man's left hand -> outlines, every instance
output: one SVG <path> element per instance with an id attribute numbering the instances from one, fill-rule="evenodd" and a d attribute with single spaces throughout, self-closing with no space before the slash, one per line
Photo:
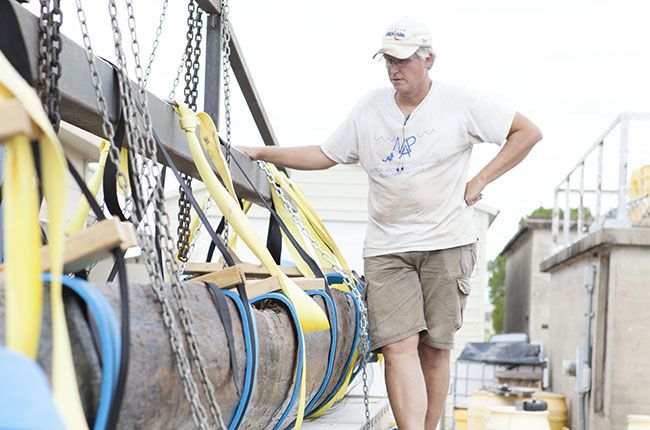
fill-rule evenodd
<path id="1" fill-rule="evenodd" d="M 468 206 L 472 206 L 482 199 L 482 192 L 485 186 L 481 181 L 476 178 L 471 179 L 466 185 L 464 197 L 465 201 Z"/>

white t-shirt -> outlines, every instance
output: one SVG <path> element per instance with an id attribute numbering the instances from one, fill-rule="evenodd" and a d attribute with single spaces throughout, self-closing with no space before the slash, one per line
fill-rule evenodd
<path id="1" fill-rule="evenodd" d="M 321 147 L 324 153 L 335 162 L 346 164 L 360 163 L 369 177 L 368 211 L 369 217 L 363 253 L 365 257 L 401 252 L 445 249 L 475 242 L 477 237 L 472 217 L 472 208 L 465 205 L 464 196 L 472 145 L 481 142 L 504 143 L 516 112 L 475 91 L 434 81 L 429 93 L 409 117 L 405 118 L 394 100 L 395 91 L 391 88 L 373 90 L 361 99 L 344 122 Z"/>

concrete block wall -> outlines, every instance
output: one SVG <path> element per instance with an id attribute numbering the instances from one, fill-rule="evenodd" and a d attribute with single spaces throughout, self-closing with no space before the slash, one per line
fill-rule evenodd
<path id="1" fill-rule="evenodd" d="M 562 370 L 564 361 L 575 361 L 577 347 L 584 345 L 587 292 L 585 286 L 585 268 L 592 263 L 597 266 L 597 274 L 595 286 L 591 337 L 592 347 L 591 359 L 592 363 L 591 388 L 587 401 L 587 429 L 626 430 L 626 415 L 633 414 L 650 415 L 650 338 L 648 331 L 650 321 L 650 230 L 636 229 L 611 229 L 593 233 L 545 260 L 540 266 L 551 275 L 548 289 L 550 318 L 548 351 L 550 360 L 552 390 L 567 395 L 571 428 L 578 428 L 579 418 L 578 396 L 575 392 L 575 377 L 566 375 Z"/>

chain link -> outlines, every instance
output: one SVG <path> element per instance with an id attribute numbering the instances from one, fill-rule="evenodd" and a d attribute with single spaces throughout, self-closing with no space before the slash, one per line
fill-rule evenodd
<path id="1" fill-rule="evenodd" d="M 210 408 L 219 426 L 226 428 L 213 395 L 213 389 L 206 375 L 204 361 L 199 353 L 197 343 L 192 331 L 192 322 L 191 315 L 184 305 L 185 296 L 175 271 L 175 260 L 173 256 L 173 244 L 169 232 L 169 220 L 165 211 L 162 185 L 157 179 L 158 167 L 152 135 L 151 120 L 148 109 L 141 68 L 139 62 L 137 39 L 135 37 L 135 21 L 131 4 L 127 2 L 132 40 L 132 48 L 136 61 L 136 73 L 139 85 L 138 98 L 144 112 L 145 138 L 141 138 L 141 131 L 138 125 L 130 82 L 126 73 L 126 61 L 121 44 L 121 36 L 117 22 L 117 10 L 114 0 L 110 0 L 109 4 L 115 49 L 118 60 L 118 81 L 120 88 L 121 108 L 124 116 L 131 125 L 129 132 L 129 143 L 133 145 L 132 156 L 128 158 L 130 163 L 138 172 L 140 167 L 145 168 L 146 196 L 154 189 L 154 216 L 161 221 L 161 245 L 165 251 L 163 255 L 168 272 L 172 275 L 172 293 L 178 308 L 178 312 L 193 359 L 197 365 L 210 404 Z M 197 388 L 183 341 L 180 335 L 172 307 L 164 291 L 163 273 L 158 268 L 152 232 L 143 200 L 137 198 L 135 203 L 142 215 L 142 229 L 138 229 L 137 233 L 148 274 L 152 282 L 152 287 L 162 307 L 163 321 L 169 333 L 171 347 L 174 354 L 186 397 L 189 401 L 194 423 L 198 427 L 206 430 L 210 428 Z M 78 14 L 98 108 L 101 113 L 103 122 L 102 128 L 106 137 L 112 140 L 114 136 L 114 129 L 108 117 L 108 109 L 95 63 L 81 0 L 76 0 Z M 119 153 L 113 145 L 109 153 L 109 159 L 118 169 L 118 185 L 126 195 L 126 181 L 120 168 Z M 134 180 L 137 189 L 142 189 L 139 175 L 135 175 Z M 149 154 L 152 162 L 144 162 L 141 155 Z"/>
<path id="2" fill-rule="evenodd" d="M 160 37 L 162 33 L 162 29 L 166 16 L 169 0 L 163 0 L 162 10 L 159 18 L 158 25 L 156 29 L 155 36 L 145 73 L 143 81 L 146 88 L 148 81 L 152 68 L 155 57 L 156 52 L 159 46 Z"/>
<path id="3" fill-rule="evenodd" d="M 202 9 L 192 0 L 188 2 L 187 35 L 187 42 L 185 52 L 185 86 L 184 90 L 185 102 L 192 110 L 196 111 L 197 106 L 199 75 L 202 34 Z M 179 184 L 179 195 L 178 206 L 179 204 L 177 236 L 178 259 L 183 263 L 188 262 L 189 240 L 190 236 L 189 225 L 191 221 L 191 205 L 189 199 L 183 189 Z M 192 177 L 183 173 L 182 172 L 181 177 L 186 183 L 191 191 Z"/>
<path id="4" fill-rule="evenodd" d="M 135 150 L 141 154 L 146 155 L 151 159 L 151 163 L 145 163 L 145 177 L 147 181 L 147 196 L 151 189 L 155 192 L 154 206 L 155 218 L 159 220 L 162 233 L 161 245 L 166 249 L 163 253 L 166 268 L 171 278 L 172 292 L 176 302 L 185 337 L 195 365 L 198 371 L 212 417 L 217 425 L 221 428 L 226 428 L 222 413 L 216 399 L 213 386 L 207 374 L 205 360 L 201 355 L 194 329 L 193 319 L 191 311 L 185 307 L 186 293 L 180 282 L 177 264 L 173 251 L 173 244 L 169 230 L 169 222 L 164 203 L 164 192 L 161 182 L 157 180 L 160 174 L 153 134 L 152 121 L 150 116 L 139 57 L 139 49 L 135 29 L 135 19 L 133 15 L 132 0 L 126 0 L 129 17 L 128 21 L 132 39 L 132 52 L 134 56 L 138 86 L 138 102 L 141 107 L 141 112 L 144 122 L 144 137 L 134 140 L 145 145 Z M 134 101 L 127 98 L 131 96 L 130 83 L 127 78 L 125 82 L 127 87 L 125 104 L 134 112 L 136 106 Z M 116 42 L 116 50 L 122 70 L 126 70 L 126 62 L 123 53 L 118 52 L 118 46 Z M 156 268 L 154 247 L 152 245 L 147 253 L 153 264 Z M 119 27 L 113 26 L 114 35 L 119 36 Z M 141 214 L 144 210 L 144 200 L 137 203 L 142 206 Z M 201 20 L 201 12 L 197 9 L 197 19 Z M 201 402 L 197 392 L 194 400 Z M 112 16 L 116 16 L 116 11 L 111 10 Z M 109 0 L 109 4 L 114 4 L 115 0 Z M 151 234 L 146 236 L 153 242 Z M 160 286 L 164 285 L 160 276 Z"/>
<path id="5" fill-rule="evenodd" d="M 226 137 L 225 141 L 226 153 L 226 164 L 230 168 L 231 149 L 231 100 L 230 73 L 231 69 L 230 58 L 231 53 L 230 49 L 231 33 L 230 28 L 228 0 L 221 0 L 220 29 L 221 27 L 221 48 L 223 85 L 224 99 L 224 112 Z M 226 220 L 222 236 L 226 247 L 228 246 L 230 231 L 229 223 Z"/>
<path id="6" fill-rule="evenodd" d="M 264 161 L 257 161 L 258 165 L 265 174 L 268 181 L 276 194 L 282 200 L 283 205 L 299 228 L 304 238 L 309 240 L 314 250 L 318 252 L 324 260 L 328 262 L 337 273 L 341 275 L 346 285 L 354 295 L 358 302 L 360 311 L 360 337 L 358 349 L 358 353 L 361 357 L 365 415 L 366 421 L 366 429 L 372 429 L 369 402 L 369 391 L 367 371 L 366 369 L 369 350 L 368 323 L 367 309 L 362 294 L 342 268 L 322 247 L 305 226 L 296 210 L 286 196 L 283 190 L 277 183 L 266 165 Z"/>
<path id="7" fill-rule="evenodd" d="M 38 20 L 39 38 L 38 55 L 39 53 L 37 84 L 38 93 L 46 113 L 53 127 L 57 132 L 61 120 L 59 107 L 60 103 L 60 95 L 58 83 L 61 73 L 59 58 L 62 47 L 60 32 L 60 27 L 62 23 L 62 15 L 60 7 L 60 0 L 40 0 L 40 12 Z"/>

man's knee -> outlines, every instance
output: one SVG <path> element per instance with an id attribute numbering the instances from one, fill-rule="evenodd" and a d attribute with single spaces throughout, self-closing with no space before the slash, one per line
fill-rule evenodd
<path id="1" fill-rule="evenodd" d="M 420 358 L 422 362 L 429 366 L 436 366 L 442 364 L 448 364 L 451 356 L 451 349 L 441 349 L 432 347 L 424 343 L 420 344 L 418 349 Z"/>
<path id="2" fill-rule="evenodd" d="M 392 361 L 410 357 L 417 357 L 418 355 L 419 334 L 416 334 L 402 340 L 385 345 L 381 348 L 387 364 L 390 364 Z"/>

